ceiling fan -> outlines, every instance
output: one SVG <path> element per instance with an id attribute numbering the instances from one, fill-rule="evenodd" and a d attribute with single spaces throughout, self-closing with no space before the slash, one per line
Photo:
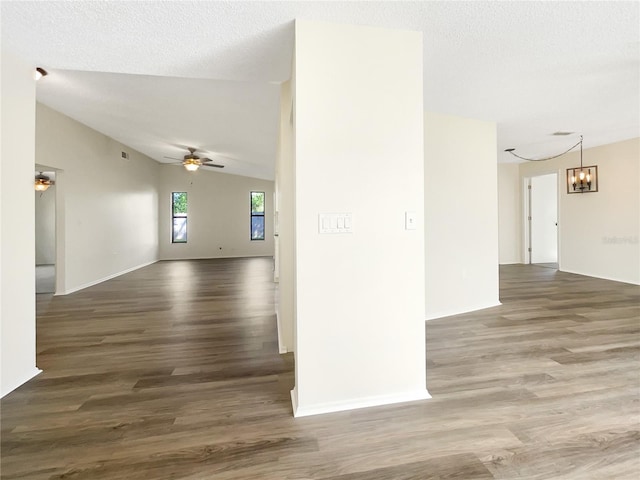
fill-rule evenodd
<path id="1" fill-rule="evenodd" d="M 44 175 L 43 172 L 39 172 L 39 174 L 35 176 L 35 190 L 43 192 L 47 190 L 50 186 L 55 185 L 55 181 L 51 180 L 48 176 Z"/>
<path id="2" fill-rule="evenodd" d="M 200 166 L 205 167 L 224 168 L 224 165 L 216 164 L 211 159 L 207 158 L 202 158 L 195 154 L 197 148 L 189 147 L 188 148 L 189 153 L 184 156 L 181 162 L 185 169 L 189 171 L 196 171 Z M 176 160 L 181 160 L 179 159 L 165 156 L 165 158 Z"/>

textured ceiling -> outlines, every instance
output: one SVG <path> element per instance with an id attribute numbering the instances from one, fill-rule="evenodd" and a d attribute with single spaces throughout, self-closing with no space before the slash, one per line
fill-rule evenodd
<path id="1" fill-rule="evenodd" d="M 424 40 L 424 97 L 426 110 L 498 122 L 499 160 L 512 159 L 501 151 L 513 146 L 520 155 L 537 157 L 555 153 L 575 143 L 576 136 L 583 133 L 585 148 L 638 136 L 640 128 L 640 2 L 193 2 L 189 1 L 1 2 L 2 46 L 26 60 L 52 72 L 38 84 L 38 100 L 162 162 L 164 156 L 181 156 L 180 146 L 194 146 L 225 157 L 226 172 L 272 179 L 276 145 L 279 82 L 289 78 L 293 41 L 293 22 L 295 18 L 423 31 Z M 554 137 L 549 134 L 559 130 L 577 132 L 571 137 Z"/>

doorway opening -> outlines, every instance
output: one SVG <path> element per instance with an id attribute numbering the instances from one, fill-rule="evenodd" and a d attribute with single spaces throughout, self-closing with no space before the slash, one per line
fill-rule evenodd
<path id="1" fill-rule="evenodd" d="M 525 178 L 525 199 L 524 203 L 525 209 L 525 255 L 526 263 L 555 269 L 559 269 L 558 228 L 558 173 L 551 173 L 542 175 Z"/>
<path id="2" fill-rule="evenodd" d="M 36 276 L 35 281 L 37 294 L 52 294 L 56 292 L 56 187 L 55 182 L 56 172 L 41 169 L 36 171 L 35 175 L 42 174 L 52 179 L 53 184 L 43 191 L 35 191 L 35 268 Z"/>

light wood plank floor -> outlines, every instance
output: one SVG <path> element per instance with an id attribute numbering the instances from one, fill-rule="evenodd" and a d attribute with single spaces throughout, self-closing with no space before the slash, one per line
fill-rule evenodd
<path id="1" fill-rule="evenodd" d="M 38 365 L 45 372 L 2 400 L 1 479 L 294 479 L 351 480 L 400 479 L 637 479 L 640 474 L 640 287 L 568 274 L 537 266 L 506 266 L 501 269 L 501 307 L 427 322 L 428 387 L 433 400 L 296 419 L 292 418 L 289 391 L 293 386 L 293 357 L 277 353 L 271 259 L 250 259 L 161 262 L 65 297 L 38 296 Z"/>

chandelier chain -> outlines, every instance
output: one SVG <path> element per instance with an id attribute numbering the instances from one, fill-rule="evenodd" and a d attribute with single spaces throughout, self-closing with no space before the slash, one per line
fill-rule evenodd
<path id="1" fill-rule="evenodd" d="M 575 148 L 580 145 L 581 146 L 583 141 L 583 137 L 581 136 L 580 136 L 580 140 L 574 145 L 568 149 L 559 154 L 545 158 L 535 159 L 523 157 L 517 154 L 512 151 L 508 151 L 508 153 L 512 154 L 514 156 L 523 160 L 530 161 L 544 161 L 553 159 L 561 156 L 569 152 Z"/>

